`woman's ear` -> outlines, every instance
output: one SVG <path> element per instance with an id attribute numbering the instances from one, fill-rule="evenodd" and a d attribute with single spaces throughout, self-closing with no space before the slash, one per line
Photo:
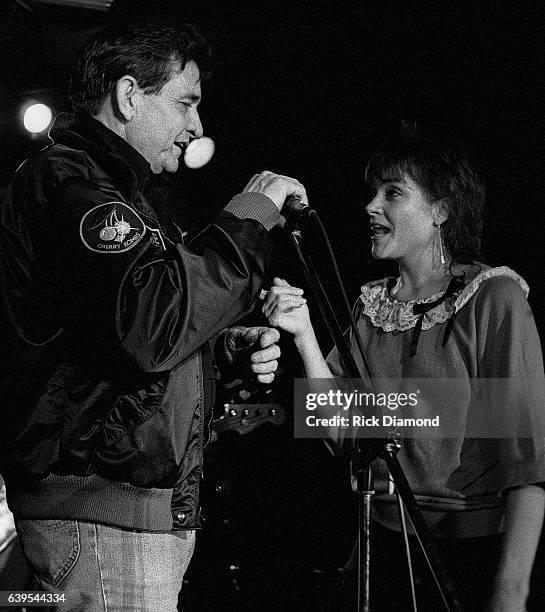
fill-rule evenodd
<path id="1" fill-rule="evenodd" d="M 128 122 L 132 119 L 135 113 L 135 106 L 136 96 L 140 93 L 140 89 L 137 84 L 136 80 L 131 75 L 125 75 L 117 81 L 114 93 L 114 106 L 123 119 Z"/>
<path id="2" fill-rule="evenodd" d="M 449 210 L 447 201 L 445 199 L 436 201 L 432 205 L 432 212 L 433 220 L 435 225 L 441 225 L 448 219 L 449 215 Z"/>

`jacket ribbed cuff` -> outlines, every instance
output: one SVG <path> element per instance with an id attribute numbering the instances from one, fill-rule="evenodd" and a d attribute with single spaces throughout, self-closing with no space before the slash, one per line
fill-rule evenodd
<path id="1" fill-rule="evenodd" d="M 231 213 L 240 219 L 252 219 L 262 224 L 268 232 L 278 223 L 280 217 L 280 213 L 278 209 L 271 199 L 261 193 L 255 192 L 246 192 L 234 196 L 224 210 Z"/>

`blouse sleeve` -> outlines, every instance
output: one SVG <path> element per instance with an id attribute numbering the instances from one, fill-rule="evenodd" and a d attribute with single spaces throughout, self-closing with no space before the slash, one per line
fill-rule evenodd
<path id="1" fill-rule="evenodd" d="M 478 373 L 479 378 L 494 379 L 507 378 L 512 381 L 508 388 L 514 391 L 504 405 L 504 410 L 516 410 L 517 423 L 523 423 L 525 435 L 511 438 L 502 437 L 499 444 L 499 460 L 505 467 L 505 479 L 501 489 L 545 482 L 545 440 L 544 433 L 545 409 L 543 356 L 536 324 L 524 291 L 514 279 L 503 276 L 489 279 L 482 283 L 475 302 Z"/>
<path id="2" fill-rule="evenodd" d="M 507 277 L 496 277 L 487 280 L 482 284 L 476 300 L 477 325 L 479 376 L 486 378 L 498 378 L 515 377 L 528 378 L 544 376 L 543 359 L 539 336 L 532 312 L 523 290 L 515 280 Z"/>

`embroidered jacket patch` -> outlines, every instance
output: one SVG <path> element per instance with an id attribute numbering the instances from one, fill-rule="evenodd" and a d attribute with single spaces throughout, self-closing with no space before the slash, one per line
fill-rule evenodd
<path id="1" fill-rule="evenodd" d="M 80 223 L 80 236 L 85 246 L 92 251 L 100 253 L 118 253 L 127 251 L 134 247 L 143 237 L 146 231 L 146 225 L 134 209 L 121 202 L 113 201 L 94 207 L 83 216 Z"/>

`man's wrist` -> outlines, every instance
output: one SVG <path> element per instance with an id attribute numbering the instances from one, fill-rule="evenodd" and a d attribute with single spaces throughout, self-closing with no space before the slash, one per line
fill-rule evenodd
<path id="1" fill-rule="evenodd" d="M 240 219 L 252 219 L 261 223 L 268 232 L 277 224 L 280 218 L 280 212 L 272 200 L 264 194 L 257 192 L 244 192 L 233 197 L 229 203 L 223 210 L 229 212 Z"/>

